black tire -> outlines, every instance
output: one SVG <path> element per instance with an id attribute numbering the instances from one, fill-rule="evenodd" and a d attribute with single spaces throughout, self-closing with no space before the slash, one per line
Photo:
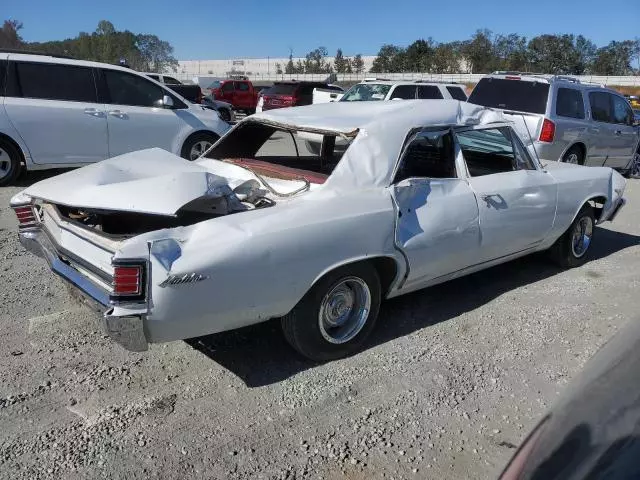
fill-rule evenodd
<path id="1" fill-rule="evenodd" d="M 22 156 L 16 147 L 6 139 L 0 138 L 0 186 L 4 186 L 12 184 L 16 179 L 20 173 L 22 168 L 21 164 Z"/>
<path id="2" fill-rule="evenodd" d="M 208 132 L 199 132 L 192 135 L 185 141 L 181 150 L 181 157 L 191 161 L 197 158 L 192 158 L 191 153 L 195 145 L 202 142 L 204 144 L 205 142 L 212 144 L 216 142 L 220 137 L 214 133 Z"/>
<path id="3" fill-rule="evenodd" d="M 226 122 L 230 122 L 231 120 L 231 113 L 229 109 L 225 108 L 220 108 L 218 111 L 220 118 Z"/>
<path id="4" fill-rule="evenodd" d="M 377 271 L 371 264 L 363 262 L 339 268 L 327 274 L 312 287 L 290 313 L 281 319 L 282 330 L 286 339 L 291 346 L 303 356 L 314 361 L 327 361 L 345 357 L 359 350 L 374 328 L 379 311 L 381 296 L 380 280 Z M 331 334 L 321 327 L 320 312 L 323 301 L 342 281 L 353 282 L 360 281 L 367 285 L 370 296 L 370 305 L 368 314 L 365 318 L 364 323 L 360 328 L 346 329 L 355 335 L 342 343 L 331 342 L 324 337 Z M 331 332 L 339 332 L 342 327 L 336 327 Z M 352 295 L 357 289 L 350 289 Z"/>
<path id="5" fill-rule="evenodd" d="M 549 251 L 552 259 L 563 268 L 572 268 L 581 266 L 587 261 L 595 230 L 595 220 L 594 209 L 589 204 L 585 204 L 580 210 L 569 228 L 554 244 Z M 581 254 L 576 254 L 576 250 L 581 251 L 578 247 L 574 248 L 574 233 L 577 233 L 580 223 L 584 221 L 590 222 L 591 228 L 591 233 L 588 239 L 588 244 Z M 583 236 L 582 247 L 586 239 Z"/>
<path id="6" fill-rule="evenodd" d="M 562 162 L 576 164 L 580 165 L 584 165 L 585 158 L 581 147 L 575 145 L 568 149 L 565 153 L 562 158 Z"/>

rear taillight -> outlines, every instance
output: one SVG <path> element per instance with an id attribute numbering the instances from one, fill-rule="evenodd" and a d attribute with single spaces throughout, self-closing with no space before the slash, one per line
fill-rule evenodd
<path id="1" fill-rule="evenodd" d="M 555 124 L 551 121 L 547 119 L 544 119 L 539 139 L 542 142 L 549 143 L 553 142 L 555 134 Z"/>
<path id="2" fill-rule="evenodd" d="M 517 76 L 510 76 L 509 75 L 505 76 L 505 79 L 508 80 L 521 80 L 521 77 Z"/>
<path id="3" fill-rule="evenodd" d="M 295 105 L 296 101 L 296 97 L 292 96 L 282 96 L 281 99 L 283 103 L 283 105 Z"/>
<path id="4" fill-rule="evenodd" d="M 13 207 L 15 213 L 17 217 L 19 223 L 19 227 L 27 227 L 34 226 L 37 222 L 37 218 L 33 206 L 29 205 L 24 205 L 22 206 L 17 206 Z"/>
<path id="5" fill-rule="evenodd" d="M 144 265 L 140 264 L 120 264 L 114 266 L 113 281 L 113 293 L 112 297 L 119 299 L 123 298 L 128 299 L 142 298 L 144 295 Z"/>

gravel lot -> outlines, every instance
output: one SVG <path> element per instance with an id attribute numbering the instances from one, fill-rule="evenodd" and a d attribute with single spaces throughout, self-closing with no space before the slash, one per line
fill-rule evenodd
<path id="1" fill-rule="evenodd" d="M 495 478 L 524 436 L 599 346 L 635 315 L 640 304 L 640 180 L 630 180 L 627 189 L 628 204 L 616 221 L 596 231 L 591 261 L 582 268 L 562 272 L 538 255 L 385 303 L 377 329 L 366 350 L 348 359 L 315 366 L 297 357 L 283 341 L 276 322 L 190 341 L 153 346 L 144 354 L 129 353 L 104 338 L 91 313 L 73 303 L 61 281 L 52 276 L 44 262 L 26 253 L 17 242 L 16 223 L 7 201 L 19 188 L 0 188 L 0 478 L 15 479 L 61 478 L 272 479 L 394 478 L 473 479 Z M 29 175 L 24 185 L 44 176 Z"/>

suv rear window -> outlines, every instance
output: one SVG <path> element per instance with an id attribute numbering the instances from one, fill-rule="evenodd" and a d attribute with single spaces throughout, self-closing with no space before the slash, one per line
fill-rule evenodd
<path id="1" fill-rule="evenodd" d="M 416 99 L 416 85 L 399 85 L 392 91 L 390 100 L 397 99 Z"/>
<path id="2" fill-rule="evenodd" d="M 471 103 L 492 108 L 525 112 L 539 114 L 545 114 L 549 88 L 549 84 L 545 83 L 519 80 L 508 80 L 497 78 L 483 78 L 478 83 L 471 94 L 468 100 Z"/>
<path id="3" fill-rule="evenodd" d="M 278 84 L 274 84 L 274 86 L 270 88 L 268 94 L 271 95 L 291 95 L 295 93 L 298 87 L 298 84 L 282 83 Z"/>
<path id="4" fill-rule="evenodd" d="M 559 88 L 557 92 L 556 107 L 556 114 L 560 116 L 581 119 L 585 119 L 584 103 L 582 94 L 579 90 L 567 88 Z"/>
<path id="5" fill-rule="evenodd" d="M 464 90 L 460 87 L 456 87 L 446 86 L 447 90 L 452 97 L 453 99 L 461 101 L 467 101 L 467 96 Z"/>
<path id="6" fill-rule="evenodd" d="M 97 94 L 93 74 L 90 68 L 59 64 L 36 63 L 16 62 L 17 79 L 23 97 L 28 98 L 95 103 L 97 102 Z"/>

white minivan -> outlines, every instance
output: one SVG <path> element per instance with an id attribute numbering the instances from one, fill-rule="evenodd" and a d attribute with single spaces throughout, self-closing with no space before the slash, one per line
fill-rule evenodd
<path id="1" fill-rule="evenodd" d="M 230 125 L 221 119 L 216 111 L 190 102 L 153 80 L 130 69 L 112 65 L 38 54 L 6 53 L 0 52 L 0 185 L 8 184 L 17 177 L 23 165 L 28 170 L 81 166 L 132 151 L 153 147 L 159 147 L 188 159 L 194 159 L 230 129 Z"/>

